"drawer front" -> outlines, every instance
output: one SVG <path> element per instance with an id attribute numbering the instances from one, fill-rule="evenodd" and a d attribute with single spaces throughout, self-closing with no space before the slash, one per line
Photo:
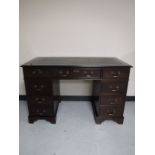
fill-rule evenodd
<path id="1" fill-rule="evenodd" d="M 74 70 L 73 68 L 73 73 L 76 78 L 93 79 L 100 79 L 101 78 L 100 73 L 100 69 L 94 68 L 75 68 Z"/>
<path id="2" fill-rule="evenodd" d="M 28 103 L 31 105 L 52 105 L 53 98 L 52 97 L 40 96 L 32 96 L 28 98 Z"/>
<path id="3" fill-rule="evenodd" d="M 51 75 L 49 74 L 51 74 L 49 69 L 45 68 L 40 68 L 42 67 L 38 68 L 40 67 L 26 67 L 28 68 L 24 68 L 24 76 L 27 77 L 47 77 Z"/>
<path id="4" fill-rule="evenodd" d="M 52 106 L 44 106 L 34 105 L 32 106 L 33 105 L 29 106 L 29 114 L 35 116 L 51 116 L 52 114 Z"/>
<path id="5" fill-rule="evenodd" d="M 127 82 L 123 82 L 125 81 L 121 82 L 102 82 L 101 85 L 101 93 L 126 93 L 127 87 Z"/>
<path id="6" fill-rule="evenodd" d="M 53 76 L 54 78 L 67 79 L 72 79 L 74 77 L 73 74 L 73 70 L 70 68 L 59 68 L 55 70 L 55 75 Z"/>
<path id="7" fill-rule="evenodd" d="M 100 69 L 84 68 L 60 68 L 56 70 L 55 71 L 56 74 L 55 75 L 56 78 L 65 79 L 84 79 L 82 78 L 87 79 L 100 79 Z"/>
<path id="8" fill-rule="evenodd" d="M 128 79 L 129 75 L 129 69 L 127 68 L 128 69 L 123 69 L 119 68 L 121 69 L 117 68 L 119 69 L 115 68 L 110 68 L 108 69 L 103 69 L 102 72 L 102 78 L 105 79 L 117 79 L 115 80 L 122 79 Z"/>
<path id="9" fill-rule="evenodd" d="M 124 111 L 124 110 L 123 106 L 100 106 L 99 110 L 99 114 L 104 116 L 109 117 L 122 116 Z"/>
<path id="10" fill-rule="evenodd" d="M 120 95 L 104 95 L 100 97 L 100 105 L 124 105 L 125 99 L 125 97 Z"/>
<path id="11" fill-rule="evenodd" d="M 42 94 L 42 95 L 44 94 L 48 95 L 46 94 L 52 94 L 52 84 L 50 80 L 40 79 L 27 79 L 25 80 L 26 86 L 26 90 L 28 95 L 33 95 L 33 94 L 37 95 Z"/>

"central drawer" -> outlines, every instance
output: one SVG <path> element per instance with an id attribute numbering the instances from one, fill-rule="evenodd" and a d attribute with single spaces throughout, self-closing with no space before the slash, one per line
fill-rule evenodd
<path id="1" fill-rule="evenodd" d="M 100 69 L 94 68 L 75 68 L 73 69 L 73 73 L 75 77 L 75 78 L 79 78 L 90 79 L 100 79 L 101 78 Z"/>
<path id="2" fill-rule="evenodd" d="M 100 76 L 100 69 L 96 68 L 77 68 L 75 67 L 71 68 L 67 68 L 63 67 L 65 68 L 59 68 L 56 70 L 55 71 L 55 78 L 64 79 L 98 79 L 102 78 Z"/>

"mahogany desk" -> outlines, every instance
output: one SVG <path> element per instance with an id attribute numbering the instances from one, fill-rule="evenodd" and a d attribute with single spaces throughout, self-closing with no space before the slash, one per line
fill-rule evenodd
<path id="1" fill-rule="evenodd" d="M 22 65 L 24 74 L 24 78 L 28 103 L 29 117 L 29 123 L 33 123 L 35 121 L 39 119 L 44 119 L 49 121 L 52 123 L 56 123 L 56 117 L 59 104 L 61 100 L 60 95 L 60 89 L 59 82 L 63 79 L 67 80 L 76 79 L 93 80 L 92 101 L 92 105 L 95 121 L 98 125 L 99 124 L 106 119 L 111 119 L 122 125 L 124 117 L 123 117 L 125 102 L 130 70 L 131 66 L 128 64 L 116 58 L 110 57 L 95 58 L 85 57 L 40 57 L 32 60 Z"/>

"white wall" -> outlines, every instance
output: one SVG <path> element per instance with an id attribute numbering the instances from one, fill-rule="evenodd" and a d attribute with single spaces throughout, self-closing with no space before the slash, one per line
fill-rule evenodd
<path id="1" fill-rule="evenodd" d="M 85 57 L 102 56 L 100 57 L 110 56 L 117 57 L 125 61 L 134 66 L 134 0 L 20 0 L 20 65 L 33 58 L 39 56 L 81 56 Z M 61 95 L 91 95 L 91 81 L 61 81 Z M 130 76 L 128 91 L 128 95 L 135 95 L 134 72 L 134 68 L 132 68 Z M 20 94 L 25 94 L 25 90 L 22 71 L 20 67 Z"/>

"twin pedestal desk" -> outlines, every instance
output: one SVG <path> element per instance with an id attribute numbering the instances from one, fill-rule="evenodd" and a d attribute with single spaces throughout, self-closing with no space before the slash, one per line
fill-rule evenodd
<path id="1" fill-rule="evenodd" d="M 44 119 L 52 123 L 56 123 L 56 117 L 59 104 L 61 102 L 60 89 L 60 80 L 71 80 L 73 79 L 93 80 L 92 101 L 92 107 L 94 115 L 95 121 L 97 124 L 101 124 L 105 119 L 111 119 L 115 121 L 120 124 L 123 124 L 124 117 L 123 116 L 125 104 L 126 95 L 128 83 L 130 70 L 131 66 L 128 64 L 116 58 L 111 57 L 93 58 L 87 57 L 83 58 L 79 57 L 40 57 L 32 60 L 22 65 L 23 69 L 25 85 L 27 97 L 28 104 L 29 118 L 28 116 L 29 123 L 33 123 L 35 121 L 39 119 Z"/>

